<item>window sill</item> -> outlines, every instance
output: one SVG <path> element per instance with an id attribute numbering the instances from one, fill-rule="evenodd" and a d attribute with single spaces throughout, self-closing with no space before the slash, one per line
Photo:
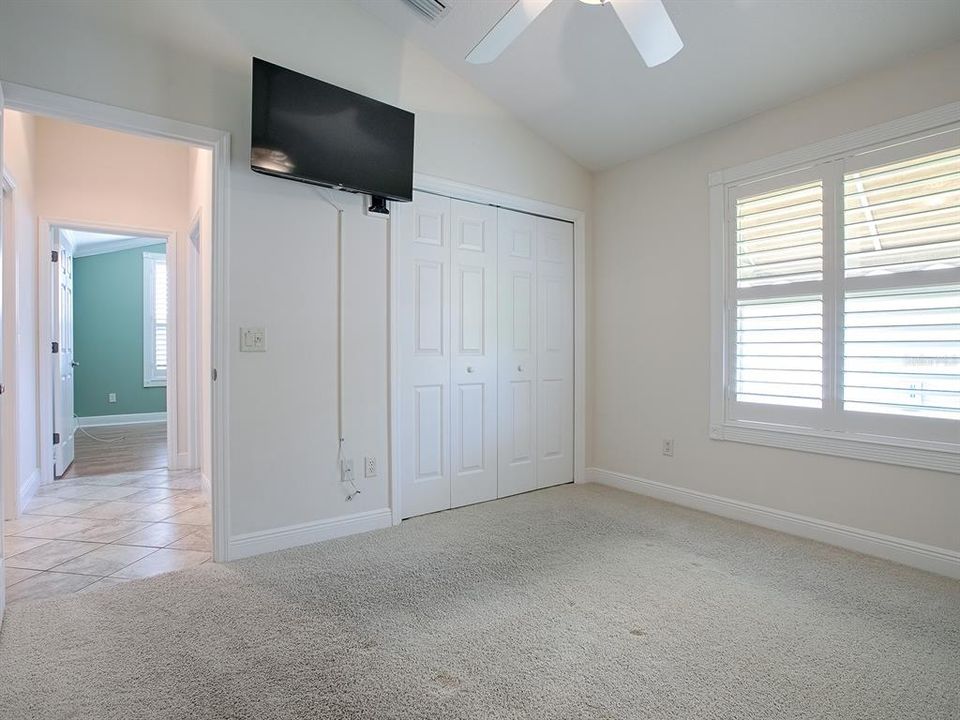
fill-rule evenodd
<path id="1" fill-rule="evenodd" d="M 960 473 L 960 445 L 932 442 L 903 440 L 889 437 L 832 433 L 758 423 L 729 421 L 722 424 L 713 424 L 710 428 L 710 439 L 732 441 L 801 451 L 952 473 Z"/>

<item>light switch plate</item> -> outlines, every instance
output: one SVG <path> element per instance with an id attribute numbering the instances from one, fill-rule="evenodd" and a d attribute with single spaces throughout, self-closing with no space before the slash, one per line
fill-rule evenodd
<path id="1" fill-rule="evenodd" d="M 261 327 L 241 327 L 240 332 L 241 337 L 240 352 L 266 352 L 265 328 Z"/>

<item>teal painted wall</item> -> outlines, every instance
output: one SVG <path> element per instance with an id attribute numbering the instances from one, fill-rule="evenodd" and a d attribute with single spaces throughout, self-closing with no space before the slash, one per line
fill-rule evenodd
<path id="1" fill-rule="evenodd" d="M 74 356 L 79 365 L 75 371 L 75 412 L 79 417 L 124 414 L 162 412 L 166 410 L 166 387 L 143 387 L 143 252 L 166 253 L 165 244 L 78 258 L 74 259 Z M 117 394 L 117 403 L 109 403 L 107 395 L 112 392 Z"/>

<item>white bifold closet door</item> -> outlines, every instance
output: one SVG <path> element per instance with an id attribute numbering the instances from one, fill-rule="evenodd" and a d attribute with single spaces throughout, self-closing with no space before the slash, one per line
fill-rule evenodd
<path id="1" fill-rule="evenodd" d="M 399 245 L 397 251 L 399 418 L 398 438 L 401 516 L 410 517 L 573 480 L 573 242 L 572 224 L 425 193 L 415 193 L 413 202 L 396 207 Z"/>
<path id="2" fill-rule="evenodd" d="M 401 383 L 399 429 L 402 511 L 404 518 L 497 497 L 497 442 L 496 221 L 496 208 L 417 192 L 412 203 L 397 209 L 400 235 L 398 279 Z"/>
<path id="3" fill-rule="evenodd" d="M 499 398 L 499 497 L 569 482 L 573 479 L 573 227 L 570 223 L 502 209 L 499 213 Z"/>

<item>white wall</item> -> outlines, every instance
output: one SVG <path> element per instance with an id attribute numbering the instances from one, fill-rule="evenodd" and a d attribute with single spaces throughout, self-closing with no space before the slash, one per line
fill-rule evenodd
<path id="1" fill-rule="evenodd" d="M 765 113 L 597 175 L 593 247 L 592 364 L 593 408 L 589 425 L 592 434 L 590 462 L 597 467 L 950 549 L 960 551 L 960 478 L 947 474 L 708 439 L 709 405 L 709 312 L 708 173 L 931 108 L 960 99 L 960 44 Z M 675 457 L 661 456 L 661 438 L 675 437 Z"/>
<path id="2" fill-rule="evenodd" d="M 5 111 L 3 121 L 3 162 L 17 186 L 13 192 L 13 228 L 15 237 L 4 246 L 3 271 L 4 313 L 13 313 L 16 326 L 15 336 L 4 336 L 4 369 L 6 389 L 3 423 L 6 435 L 17 447 L 17 453 L 8 453 L 3 459 L 5 477 L 15 477 L 15 492 L 20 496 L 34 486 L 39 478 L 40 466 L 38 439 L 38 377 L 37 373 L 38 329 L 36 320 L 37 304 L 37 212 L 36 197 L 37 171 L 35 159 L 36 127 L 32 116 Z M 7 518 L 17 516 L 17 505 L 8 494 L 4 507 Z"/>
<path id="3" fill-rule="evenodd" d="M 231 533 L 240 534 L 382 508 L 387 505 L 387 223 L 361 214 L 361 198 L 337 194 L 346 207 L 344 257 L 345 266 L 346 364 L 344 408 L 347 451 L 357 462 L 368 454 L 380 459 L 381 477 L 359 482 L 364 493 L 347 506 L 336 472 L 334 211 L 311 188 L 249 172 L 250 59 L 253 54 L 416 112 L 416 170 L 588 211 L 591 198 L 591 176 L 472 87 L 355 6 L 346 1 L 234 2 L 4 2 L 0 7 L 0 73 L 2 79 L 231 131 L 233 146 L 230 206 L 230 376 L 225 378 L 230 405 Z M 267 353 L 239 354 L 237 337 L 241 325 L 264 325 L 267 332 Z"/>

